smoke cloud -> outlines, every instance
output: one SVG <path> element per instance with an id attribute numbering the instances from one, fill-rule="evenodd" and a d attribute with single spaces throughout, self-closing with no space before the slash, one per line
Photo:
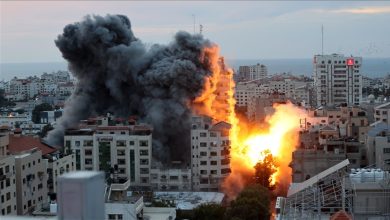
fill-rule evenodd
<path id="1" fill-rule="evenodd" d="M 77 126 L 79 120 L 88 118 L 89 116 L 111 112 L 118 116 L 124 117 L 132 115 L 138 115 L 141 121 L 151 124 L 154 128 L 153 132 L 154 144 L 153 148 L 154 156 L 161 161 L 189 159 L 191 102 L 202 93 L 206 78 L 212 75 L 211 56 L 205 49 L 216 45 L 198 35 L 194 35 L 184 32 L 178 32 L 171 43 L 167 45 L 154 45 L 147 49 L 143 43 L 133 35 L 129 19 L 122 15 L 108 15 L 106 16 L 87 16 L 80 22 L 67 25 L 55 43 L 69 64 L 69 68 L 78 81 L 75 91 L 67 101 L 65 107 L 63 116 L 53 131 L 48 134 L 47 141 L 52 144 L 63 145 L 63 137 L 65 129 Z"/>

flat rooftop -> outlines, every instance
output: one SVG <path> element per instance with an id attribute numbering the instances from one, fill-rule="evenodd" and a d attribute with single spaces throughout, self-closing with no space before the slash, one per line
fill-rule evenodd
<path id="1" fill-rule="evenodd" d="M 191 210 L 202 204 L 213 203 L 217 204 L 221 204 L 224 197 L 224 194 L 219 192 L 155 192 L 154 195 L 154 199 L 167 200 L 174 200 L 177 209 L 186 210 Z"/>

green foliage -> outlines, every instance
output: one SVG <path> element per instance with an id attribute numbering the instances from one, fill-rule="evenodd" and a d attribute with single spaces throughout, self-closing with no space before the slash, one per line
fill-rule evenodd
<path id="1" fill-rule="evenodd" d="M 259 184 L 271 190 L 272 190 L 276 187 L 275 186 L 272 182 L 272 175 L 277 171 L 276 166 L 277 164 L 273 157 L 271 153 L 267 152 L 264 152 L 265 156 L 263 160 L 259 161 L 255 166 L 254 182 L 255 184 Z"/>
<path id="2" fill-rule="evenodd" d="M 33 109 L 32 114 L 32 121 L 35 123 L 40 123 L 40 112 L 45 111 L 52 111 L 53 109 L 53 108 L 50 104 L 46 103 L 41 103 L 43 104 L 38 105 Z"/>
<path id="3" fill-rule="evenodd" d="M 45 125 L 42 129 L 42 131 L 37 134 L 42 138 L 44 138 L 50 130 L 53 130 L 53 128 L 51 124 L 49 124 Z"/>
<path id="4" fill-rule="evenodd" d="M 231 202 L 231 206 L 225 217 L 230 220 L 268 220 L 271 214 L 270 209 L 270 193 L 268 189 L 260 185 L 252 185 L 244 189 L 235 200 Z"/>
<path id="5" fill-rule="evenodd" d="M 216 204 L 203 204 L 194 209 L 193 212 L 193 220 L 223 220 L 224 218 L 225 213 L 225 209 L 223 206 Z"/>

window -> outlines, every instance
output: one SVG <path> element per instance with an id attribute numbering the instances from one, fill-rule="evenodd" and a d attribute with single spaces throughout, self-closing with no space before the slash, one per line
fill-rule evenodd
<path id="1" fill-rule="evenodd" d="M 211 152 L 210 151 L 210 156 L 217 156 L 217 152 L 213 152 L 215 151 Z"/>
<path id="2" fill-rule="evenodd" d="M 83 143 L 84 146 L 93 146 L 93 141 L 91 140 L 84 140 Z"/>
<path id="3" fill-rule="evenodd" d="M 121 214 L 118 214 L 117 216 L 118 218 L 116 219 L 121 220 L 123 219 L 123 215 Z"/>
<path id="4" fill-rule="evenodd" d="M 117 155 L 122 156 L 126 155 L 125 154 L 125 150 L 117 150 Z"/>
<path id="5" fill-rule="evenodd" d="M 217 174 L 217 170 L 212 170 L 211 169 L 210 174 L 215 175 Z"/>
<path id="6" fill-rule="evenodd" d="M 207 147 L 207 143 L 205 142 L 200 142 L 200 147 Z"/>
<path id="7" fill-rule="evenodd" d="M 200 137 L 207 137 L 207 133 L 203 132 L 201 132 L 200 135 Z"/>
<path id="8" fill-rule="evenodd" d="M 117 147 L 121 147 L 126 146 L 126 141 L 122 140 L 118 140 L 116 143 Z"/>
<path id="9" fill-rule="evenodd" d="M 383 148 L 383 153 L 386 154 L 390 154 L 390 148 Z"/>
<path id="10" fill-rule="evenodd" d="M 207 170 L 200 170 L 200 174 L 203 175 L 207 175 Z"/>
<path id="11" fill-rule="evenodd" d="M 148 154 L 148 150 L 140 150 L 140 155 L 143 156 L 147 156 Z"/>
<path id="12" fill-rule="evenodd" d="M 108 214 L 108 220 L 116 220 L 116 215 L 114 214 Z"/>
<path id="13" fill-rule="evenodd" d="M 207 152 L 200 152 L 200 156 L 207 156 Z"/>
<path id="14" fill-rule="evenodd" d="M 178 180 L 178 176 L 170 176 L 170 180 Z"/>
<path id="15" fill-rule="evenodd" d="M 75 146 L 78 147 L 80 146 L 80 141 L 75 141 Z"/>
<path id="16" fill-rule="evenodd" d="M 147 168 L 141 168 L 140 170 L 140 174 L 149 174 L 149 169 Z"/>
<path id="17" fill-rule="evenodd" d="M 135 144 L 134 141 L 130 141 L 129 144 L 130 145 L 134 145 Z"/>
<path id="18" fill-rule="evenodd" d="M 6 195 L 6 199 L 7 201 L 11 199 L 11 193 L 9 191 Z"/>
<path id="19" fill-rule="evenodd" d="M 140 142 L 139 140 L 139 145 L 142 147 L 147 147 L 148 145 L 148 141 L 146 140 L 141 140 Z"/>
<path id="20" fill-rule="evenodd" d="M 127 163 L 126 162 L 125 159 L 118 159 L 118 163 L 119 165 L 123 165 Z"/>
<path id="21" fill-rule="evenodd" d="M 140 159 L 140 165 L 148 165 L 149 163 L 148 164 L 148 159 Z"/>
<path id="22" fill-rule="evenodd" d="M 92 150 L 88 149 L 85 150 L 85 155 L 92 155 Z"/>
<path id="23" fill-rule="evenodd" d="M 210 137 L 217 137 L 217 134 L 215 132 L 211 132 L 210 135 Z"/>
<path id="24" fill-rule="evenodd" d="M 213 165 L 217 165 L 217 161 L 211 161 L 210 164 Z"/>
<path id="25" fill-rule="evenodd" d="M 200 161 L 200 165 L 207 165 L 207 161 Z"/>

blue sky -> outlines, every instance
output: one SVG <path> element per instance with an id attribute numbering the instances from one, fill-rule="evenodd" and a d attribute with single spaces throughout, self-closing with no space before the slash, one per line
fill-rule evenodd
<path id="1" fill-rule="evenodd" d="M 335 1 L 279 1 L 273 2 L 261 1 L 257 2 L 215 1 L 211 2 L 203 1 L 186 2 L 174 1 L 165 2 L 161 1 L 120 1 L 116 2 L 100 1 L 88 1 L 84 2 L 72 1 L 41 1 L 0 1 L 1 14 L 0 27 L 0 63 L 17 62 L 40 62 L 59 61 L 63 60 L 60 53 L 53 43 L 57 36 L 61 34 L 63 27 L 67 24 L 79 21 L 87 14 L 124 14 L 130 18 L 135 35 L 145 43 L 168 43 L 177 31 L 182 30 L 193 32 L 193 14 L 196 18 L 196 31 L 199 32 L 199 24 L 203 25 L 203 35 L 220 46 L 222 54 L 230 59 L 262 59 L 285 58 L 309 58 L 321 52 L 321 25 L 324 25 L 324 37 L 325 53 L 342 53 L 346 55 L 369 57 L 390 57 L 390 2 L 382 1 L 347 1 L 343 2 Z"/>

